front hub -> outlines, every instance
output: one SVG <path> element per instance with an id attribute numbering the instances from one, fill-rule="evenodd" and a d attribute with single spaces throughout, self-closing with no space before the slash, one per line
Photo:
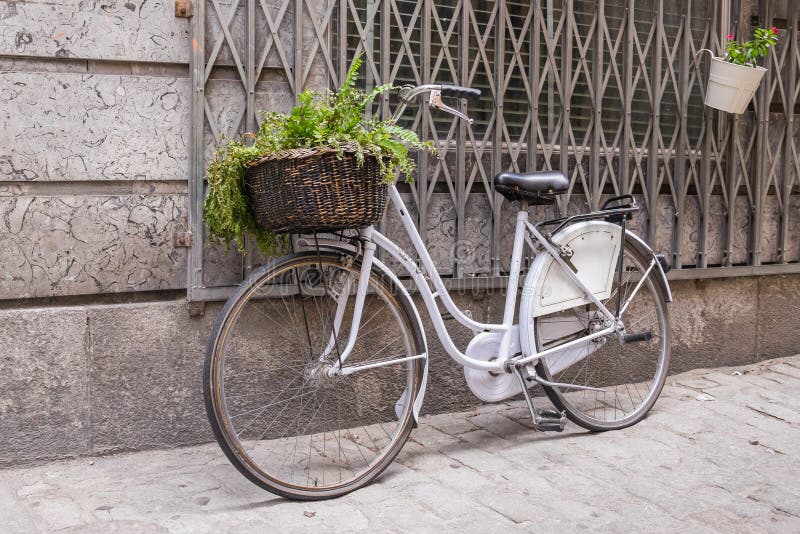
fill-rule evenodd
<path id="1" fill-rule="evenodd" d="M 339 373 L 332 372 L 333 365 L 328 362 L 316 362 L 311 362 L 304 368 L 304 379 L 306 383 L 315 386 L 313 387 L 323 388 L 332 385 Z"/>

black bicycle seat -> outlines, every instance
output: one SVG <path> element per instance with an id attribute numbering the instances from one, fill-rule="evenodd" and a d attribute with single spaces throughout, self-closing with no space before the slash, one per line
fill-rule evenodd
<path id="1" fill-rule="evenodd" d="M 563 173 L 556 171 L 536 171 L 538 172 L 520 173 L 506 172 L 498 174 L 494 179 L 493 186 L 495 190 L 509 200 L 526 200 L 534 204 L 552 204 L 555 200 L 555 196 L 566 191 L 569 185 L 569 181 Z"/>

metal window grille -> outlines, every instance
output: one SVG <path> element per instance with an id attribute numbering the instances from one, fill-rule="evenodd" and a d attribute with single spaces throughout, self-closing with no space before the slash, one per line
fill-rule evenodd
<path id="1" fill-rule="evenodd" d="M 798 85 L 797 3 L 759 2 L 756 14 L 741 11 L 750 2 L 682 0 L 326 0 L 206 0 L 198 5 L 194 28 L 192 127 L 191 218 L 196 240 L 190 256 L 189 299 L 222 299 L 261 256 L 226 256 L 202 246 L 203 175 L 210 148 L 223 134 L 232 135 L 256 128 L 259 108 L 288 107 L 304 86 L 337 86 L 354 54 L 365 53 L 364 85 L 439 82 L 480 87 L 486 96 L 469 112 L 477 119 L 472 127 L 419 106 L 407 123 L 441 146 L 441 160 L 421 154 L 416 184 L 404 188 L 441 269 L 459 281 L 479 273 L 501 282 L 509 243 L 504 238 L 513 207 L 491 192 L 491 178 L 502 170 L 562 169 L 572 182 L 559 207 L 564 211 L 599 207 L 604 195 L 633 193 L 644 208 L 634 227 L 658 250 L 668 252 L 677 271 L 671 276 L 686 278 L 800 271 L 800 161 L 794 125 Z M 708 61 L 697 53 L 702 47 L 721 52 L 727 33 L 746 34 L 755 26 L 778 26 L 784 35 L 768 62 L 769 72 L 746 115 L 732 116 L 703 106 Z M 478 259 L 463 260 L 457 251 L 466 242 L 478 250 Z M 387 95 L 373 112 L 386 115 L 394 102 Z"/>

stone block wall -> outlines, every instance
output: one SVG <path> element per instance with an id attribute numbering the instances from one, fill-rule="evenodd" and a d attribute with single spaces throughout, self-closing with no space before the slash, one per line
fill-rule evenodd
<path id="1" fill-rule="evenodd" d="M 185 300 L 179 297 L 168 300 L 162 297 L 139 303 L 11 307 L 0 311 L 0 369 L 0 435 L 4 436 L 4 446 L 0 452 L 0 467 L 64 457 L 101 454 L 202 443 L 212 439 L 203 407 L 202 370 L 207 337 L 221 304 L 210 304 L 203 316 L 191 317 Z M 800 275 L 789 275 L 673 282 L 675 301 L 670 310 L 674 337 L 670 371 L 675 373 L 698 367 L 733 366 L 800 352 L 800 341 L 795 333 L 800 330 Z M 423 313 L 431 352 L 430 380 L 423 410 L 426 414 L 453 411 L 480 404 L 464 383 L 463 371 L 450 361 L 433 334 L 427 315 Z M 500 320 L 503 304 L 502 294 L 481 292 L 456 295 L 456 302 L 482 320 Z M 463 349 L 469 340 L 467 332 L 458 329 L 454 338 Z"/>
<path id="2" fill-rule="evenodd" d="M 8 300 L 185 288 L 186 249 L 173 248 L 173 233 L 187 228 L 189 20 L 175 18 L 172 2 L 69 2 L 60 0 L 53 2 L 0 2 L 0 214 L 0 299 Z"/>
<path id="3" fill-rule="evenodd" d="M 134 440 L 129 417 L 146 419 L 147 406 L 167 397 L 155 386 L 138 405 L 129 384 L 149 374 L 165 380 L 185 371 L 170 355 L 182 354 L 199 362 L 197 352 L 166 345 L 161 369 L 140 357 L 147 352 L 141 342 L 124 335 L 134 319 L 127 311 L 109 319 L 115 324 L 94 328 L 105 320 L 95 314 L 111 293 L 126 301 L 149 300 L 138 313 L 148 315 L 185 288 L 187 249 L 173 246 L 173 233 L 187 230 L 190 20 L 175 17 L 172 1 L 137 0 L 110 2 L 56 0 L 51 2 L 0 2 L 0 307 L 4 320 L 1 335 L 0 433 L 9 440 L 0 465 L 120 448 L 113 434 L 132 443 L 121 448 L 148 447 L 178 442 L 183 423 L 176 423 L 169 438 Z M 160 325 L 170 328 L 162 314 Z"/>

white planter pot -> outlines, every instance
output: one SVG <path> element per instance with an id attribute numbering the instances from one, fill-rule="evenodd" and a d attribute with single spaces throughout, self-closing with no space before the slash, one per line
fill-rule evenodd
<path id="1" fill-rule="evenodd" d="M 713 57 L 712 59 L 705 101 L 705 105 L 731 113 L 740 114 L 744 112 L 756 91 L 766 71 L 764 67 L 754 67 L 738 65 L 724 61 L 722 58 Z"/>

